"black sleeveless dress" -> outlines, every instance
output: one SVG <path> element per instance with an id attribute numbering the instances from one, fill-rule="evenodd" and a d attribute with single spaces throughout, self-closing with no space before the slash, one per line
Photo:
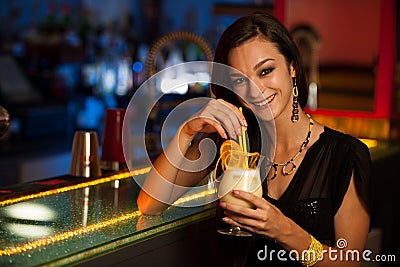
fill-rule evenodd
<path id="1" fill-rule="evenodd" d="M 335 241 L 334 224 L 334 217 L 341 205 L 350 183 L 352 173 L 354 172 L 355 185 L 358 194 L 367 211 L 371 214 L 372 206 L 372 170 L 370 154 L 366 145 L 356 138 L 346 134 L 325 127 L 319 139 L 308 149 L 302 162 L 299 166 L 287 189 L 279 199 L 273 199 L 264 194 L 264 198 L 276 206 L 286 215 L 322 243 L 332 247 Z M 233 257 L 242 254 L 242 259 L 236 260 L 245 262 L 245 266 L 301 266 L 298 262 L 290 260 L 289 256 L 278 243 L 265 237 L 255 236 L 251 240 L 241 241 L 246 243 L 245 254 L 242 246 L 239 253 L 233 253 Z M 240 239 L 236 237 L 226 238 L 221 244 L 229 242 L 240 244 Z M 265 181 L 264 186 L 265 193 L 268 189 Z M 231 249 L 230 254 L 236 249 Z M 277 251 L 281 251 L 279 257 Z M 225 266 L 232 266 L 230 263 Z"/>

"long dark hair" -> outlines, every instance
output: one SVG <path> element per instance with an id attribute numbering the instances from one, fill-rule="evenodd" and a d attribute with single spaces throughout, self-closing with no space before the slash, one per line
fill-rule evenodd
<path id="1" fill-rule="evenodd" d="M 254 14 L 239 18 L 224 31 L 220 38 L 215 51 L 214 61 L 228 66 L 228 57 L 231 50 L 241 45 L 247 41 L 257 36 L 269 41 L 273 44 L 284 57 L 288 68 L 292 63 L 296 73 L 296 79 L 299 93 L 298 98 L 299 103 L 302 108 L 305 108 L 308 96 L 308 92 L 305 74 L 302 64 L 300 54 L 289 32 L 276 18 L 271 15 L 262 13 L 252 13 Z M 237 106 L 241 105 L 237 95 L 229 89 L 214 83 L 212 83 L 211 90 L 216 98 L 221 98 Z M 260 130 L 248 128 L 251 141 L 260 140 Z M 253 125 L 256 119 L 254 115 L 247 110 L 245 115 L 249 125 Z M 254 150 L 261 148 L 259 142 L 252 144 Z"/>

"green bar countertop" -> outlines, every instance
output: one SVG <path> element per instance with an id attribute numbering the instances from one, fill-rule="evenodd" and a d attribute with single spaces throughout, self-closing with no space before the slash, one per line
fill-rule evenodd
<path id="1" fill-rule="evenodd" d="M 135 243 L 210 217 L 215 214 L 215 209 L 212 204 L 190 207 L 172 206 L 159 216 L 142 216 L 138 210 L 136 200 L 139 188 L 129 172 L 89 180 L 79 183 L 64 183 L 68 176 L 36 182 L 25 186 L 24 192 L 18 192 L 5 197 L 0 195 L 0 266 L 62 266 L 76 264 Z M 196 201 L 200 198 L 208 197 L 191 190 L 182 201 Z M 149 168 L 145 168 L 143 172 L 138 174 L 144 178 Z M 54 186 L 59 183 L 63 186 Z"/>

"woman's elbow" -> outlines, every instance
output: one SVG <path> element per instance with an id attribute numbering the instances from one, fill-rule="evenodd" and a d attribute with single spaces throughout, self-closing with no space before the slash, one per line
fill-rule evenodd
<path id="1" fill-rule="evenodd" d="M 165 205 L 151 197 L 146 193 L 142 191 L 141 191 L 137 199 L 137 203 L 139 210 L 140 211 L 142 215 L 160 215 L 162 212 L 167 207 L 163 207 L 163 205 Z"/>

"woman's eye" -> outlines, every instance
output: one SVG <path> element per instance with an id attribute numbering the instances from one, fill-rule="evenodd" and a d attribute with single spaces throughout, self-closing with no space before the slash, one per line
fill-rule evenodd
<path id="1" fill-rule="evenodd" d="M 262 76 L 264 76 L 272 72 L 273 70 L 273 68 L 265 68 L 267 69 L 263 69 L 260 74 Z"/>
<path id="2" fill-rule="evenodd" d="M 242 77 L 240 78 L 238 78 L 233 80 L 233 84 L 237 85 L 242 84 L 245 82 L 246 82 L 246 78 Z"/>

